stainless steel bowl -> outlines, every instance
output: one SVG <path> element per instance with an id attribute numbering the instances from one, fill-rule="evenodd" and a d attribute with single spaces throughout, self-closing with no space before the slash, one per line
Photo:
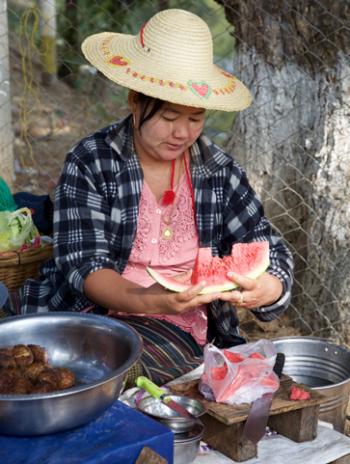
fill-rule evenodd
<path id="1" fill-rule="evenodd" d="M 140 400 L 137 406 L 140 411 L 157 420 L 172 429 L 174 433 L 181 433 L 189 431 L 198 422 L 198 418 L 204 414 L 207 409 L 201 401 L 184 396 L 176 395 L 168 395 L 174 400 L 190 412 L 194 417 L 193 419 L 181 416 L 175 411 L 170 408 L 159 400 L 153 397 L 146 397 Z"/>
<path id="2" fill-rule="evenodd" d="M 180 434 L 176 434 L 174 438 L 174 464 L 188 464 L 192 463 L 195 459 L 198 453 L 199 446 L 204 432 L 204 427 L 202 423 L 197 423 L 188 431 L 184 433 Z"/>
<path id="3" fill-rule="evenodd" d="M 277 338 L 272 340 L 277 350 L 283 352 L 286 358 L 283 372 L 291 377 L 296 381 L 305 384 L 328 398 L 320 404 L 320 411 L 319 418 L 324 421 L 332 423 L 336 430 L 344 433 L 346 422 L 346 414 L 350 393 L 350 349 L 345 346 L 341 346 L 322 338 L 301 336 L 299 337 L 295 336 L 291 337 Z"/>
<path id="4" fill-rule="evenodd" d="M 97 315 L 68 312 L 58 312 L 12 317 L 0 321 L 0 347 L 11 346 L 15 344 L 39 344 L 48 350 L 50 364 L 69 368 L 74 372 L 77 380 L 76 387 L 51 393 L 26 395 L 0 395 L 0 434 L 17 435 L 41 435 L 67 430 L 85 424 L 101 415 L 118 397 L 123 386 L 123 381 L 128 370 L 140 357 L 142 349 L 142 341 L 136 331 L 127 324 L 115 319 Z"/>

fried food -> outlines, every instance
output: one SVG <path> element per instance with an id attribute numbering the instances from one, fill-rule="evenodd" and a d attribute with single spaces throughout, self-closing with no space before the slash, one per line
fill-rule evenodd
<path id="1" fill-rule="evenodd" d="M 14 383 L 11 387 L 10 392 L 12 394 L 26 394 L 30 393 L 33 387 L 32 383 L 27 379 L 23 377 L 20 377 L 16 379 Z"/>
<path id="2" fill-rule="evenodd" d="M 8 394 L 14 384 L 17 377 L 14 373 L 7 369 L 1 369 L 0 372 L 0 394 Z"/>
<path id="3" fill-rule="evenodd" d="M 75 384 L 75 376 L 73 372 L 66 368 L 56 368 L 55 371 L 57 372 L 58 376 L 58 388 L 61 389 L 65 389 L 73 387 Z"/>
<path id="4" fill-rule="evenodd" d="M 54 388 L 54 389 L 58 389 L 59 377 L 56 371 L 51 367 L 45 367 L 45 368 L 39 375 L 37 379 L 38 383 L 47 383 L 51 384 Z"/>
<path id="5" fill-rule="evenodd" d="M 8 347 L 0 348 L 0 394 L 20 394 L 47 393 L 69 388 L 75 386 L 75 376 L 73 372 L 66 368 L 62 367 L 54 367 L 49 364 L 48 359 L 48 353 L 46 349 L 38 345 L 33 344 L 29 345 L 18 344 L 12 347 Z"/>
<path id="6" fill-rule="evenodd" d="M 0 368 L 3 368 L 16 367 L 16 363 L 15 359 L 13 355 L 12 349 L 7 348 L 4 348 L 0 349 Z"/>
<path id="7" fill-rule="evenodd" d="M 41 383 L 38 383 L 33 386 L 30 393 L 34 394 L 35 393 L 50 393 L 54 391 L 56 391 L 55 390 L 54 386 L 51 383 L 45 382 Z"/>
<path id="8" fill-rule="evenodd" d="M 24 377 L 28 378 L 30 381 L 35 382 L 37 381 L 40 374 L 47 366 L 48 365 L 42 362 L 35 362 L 28 366 L 27 366 L 23 369 L 23 373 Z"/>
<path id="9" fill-rule="evenodd" d="M 34 357 L 32 352 L 31 349 L 24 345 L 18 344 L 20 345 L 15 345 L 12 350 L 13 356 L 16 362 L 16 365 L 20 367 L 29 365 L 34 361 Z"/>
<path id="10" fill-rule="evenodd" d="M 38 345 L 30 344 L 29 343 L 28 348 L 31 350 L 34 357 L 34 361 L 37 362 L 41 362 L 47 364 L 48 362 L 48 353 L 46 349 Z"/>

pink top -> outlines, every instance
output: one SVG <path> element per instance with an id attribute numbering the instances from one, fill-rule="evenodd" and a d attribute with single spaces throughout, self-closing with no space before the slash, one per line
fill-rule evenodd
<path id="1" fill-rule="evenodd" d="M 149 266 L 169 277 L 192 268 L 198 251 L 198 237 L 195 222 L 190 189 L 185 175 L 183 174 L 176 189 L 175 201 L 172 205 L 166 206 L 159 204 L 146 182 L 143 183 L 139 209 L 137 232 L 128 263 L 122 276 L 146 288 L 155 283 L 145 268 Z M 148 316 L 166 320 L 178 326 L 191 334 L 200 345 L 206 344 L 207 318 L 206 308 L 204 306 L 193 309 L 182 314 L 173 316 L 152 314 Z"/>

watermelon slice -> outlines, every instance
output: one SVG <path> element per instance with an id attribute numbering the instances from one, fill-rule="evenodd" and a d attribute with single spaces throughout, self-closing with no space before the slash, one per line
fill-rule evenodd
<path id="1" fill-rule="evenodd" d="M 150 267 L 146 269 L 153 279 L 167 289 L 177 292 L 181 292 L 204 280 L 207 284 L 200 293 L 205 294 L 228 291 L 238 287 L 236 284 L 227 278 L 227 273 L 232 271 L 255 280 L 266 270 L 269 265 L 269 242 L 263 240 L 262 242 L 240 243 L 234 244 L 231 251 L 231 255 L 226 256 L 222 258 L 217 257 L 213 257 L 210 248 L 200 248 L 195 263 L 192 273 L 191 278 L 188 282 L 180 282 L 173 277 L 167 277 Z"/>

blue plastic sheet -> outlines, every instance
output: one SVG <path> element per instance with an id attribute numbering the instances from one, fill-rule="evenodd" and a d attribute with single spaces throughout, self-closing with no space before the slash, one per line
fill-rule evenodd
<path id="1" fill-rule="evenodd" d="M 0 436 L 0 464 L 6 464 L 134 464 L 144 446 L 150 448 L 167 460 L 169 464 L 173 464 L 173 453 L 174 435 L 170 429 L 120 402 L 116 401 L 105 413 L 96 420 L 80 428 L 65 432 L 43 436 L 29 437 L 18 437 Z"/>

